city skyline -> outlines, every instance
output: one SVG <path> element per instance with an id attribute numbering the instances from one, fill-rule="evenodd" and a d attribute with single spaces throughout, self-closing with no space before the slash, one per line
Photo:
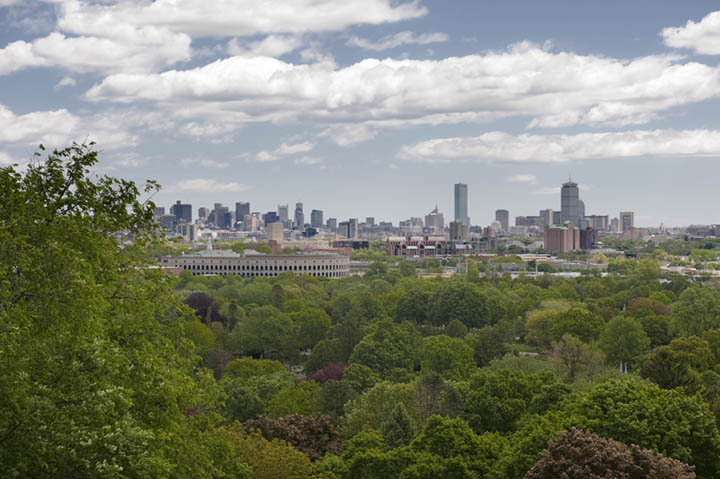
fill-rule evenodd
<path id="1" fill-rule="evenodd" d="M 720 97 L 720 13 L 716 2 L 613 1 L 590 5 L 560 0 L 487 3 L 459 0 L 450 7 L 442 1 L 347 0 L 340 9 L 328 0 L 266 3 L 248 0 L 231 4 L 190 0 L 149 3 L 139 0 L 88 2 L 77 0 L 0 0 L 0 162 L 0 166 L 28 161 L 39 142 L 51 148 L 94 139 L 102 153 L 98 172 L 135 180 L 156 179 L 164 188 L 153 200 L 168 209 L 178 199 L 199 207 L 248 201 L 264 212 L 298 201 L 338 219 L 373 217 L 392 222 L 427 214 L 436 204 L 449 220 L 454 215 L 452 184 L 468 184 L 468 212 L 473 224 L 491 224 L 496 209 L 510 210 L 510 216 L 536 215 L 539 209 L 559 209 L 559 185 L 570 175 L 579 183 L 587 214 L 617 216 L 622 211 L 633 211 L 636 226 L 680 225 L 720 223 L 714 178 L 720 176 L 720 125 L 715 113 Z M 189 14 L 201 7 L 204 15 Z"/>

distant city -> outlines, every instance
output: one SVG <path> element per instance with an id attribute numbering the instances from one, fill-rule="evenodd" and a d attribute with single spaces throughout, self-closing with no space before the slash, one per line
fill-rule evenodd
<path id="1" fill-rule="evenodd" d="M 580 196 L 580 187 L 570 179 L 562 185 L 560 192 L 560 209 L 547 208 L 539 210 L 538 215 L 514 217 L 514 225 L 510 225 L 511 213 L 506 209 L 495 210 L 495 221 L 488 225 L 473 225 L 468 215 L 468 184 L 460 183 L 454 184 L 454 205 L 453 220 L 446 223 L 445 216 L 436 206 L 424 216 L 411 217 L 395 225 L 391 222 L 376 221 L 375 217 L 338 219 L 333 217 L 325 219 L 323 210 L 311 209 L 307 222 L 304 203 L 296 203 L 291 215 L 290 204 L 278 204 L 277 209 L 263 213 L 252 210 L 250 202 L 236 202 L 233 209 L 220 203 L 215 203 L 212 208 L 199 207 L 194 217 L 192 205 L 179 200 L 166 211 L 163 207 L 157 208 L 156 215 L 159 224 L 172 236 L 188 242 L 211 238 L 228 240 L 247 239 L 253 241 L 266 241 L 279 247 L 287 244 L 299 245 L 320 240 L 334 241 L 339 246 L 344 242 L 380 240 L 388 242 L 388 253 L 399 256 L 431 256 L 445 254 L 476 253 L 496 248 L 498 238 L 509 237 L 531 238 L 537 240 L 535 247 L 551 252 L 586 250 L 602 246 L 602 237 L 609 235 L 619 236 L 623 239 L 642 239 L 650 235 L 662 235 L 684 233 L 696 236 L 716 235 L 714 226 L 695 226 L 669 232 L 662 225 L 658 228 L 636 228 L 634 211 L 621 211 L 615 216 L 604 214 L 587 214 L 585 204 Z"/>

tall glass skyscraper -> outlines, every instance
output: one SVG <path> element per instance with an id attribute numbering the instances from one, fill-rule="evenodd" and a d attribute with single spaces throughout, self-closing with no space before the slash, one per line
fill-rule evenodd
<path id="1" fill-rule="evenodd" d="M 454 220 L 469 226 L 470 222 L 468 215 L 467 184 L 459 183 L 454 185 Z"/>
<path id="2" fill-rule="evenodd" d="M 577 184 L 571 181 L 568 181 L 562 185 L 561 194 L 561 223 L 570 222 L 571 226 L 581 227 L 582 218 L 581 217 L 579 194 L 579 189 Z"/>

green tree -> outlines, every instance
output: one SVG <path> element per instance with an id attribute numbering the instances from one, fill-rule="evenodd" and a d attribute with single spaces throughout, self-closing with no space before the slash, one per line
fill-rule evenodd
<path id="1" fill-rule="evenodd" d="M 419 345 L 419 336 L 412 325 L 408 323 L 399 326 L 385 320 L 374 327 L 374 331 L 365 336 L 355 348 L 350 358 L 350 363 L 356 363 L 365 365 L 385 379 L 389 378 L 399 371 L 412 372 L 417 359 L 417 349 Z"/>
<path id="2" fill-rule="evenodd" d="M 421 366 L 423 372 L 430 371 L 435 372 L 452 379 L 463 379 L 468 377 L 475 368 L 473 356 L 473 349 L 461 340 L 442 335 L 425 338 L 420 349 Z"/>
<path id="3" fill-rule="evenodd" d="M 278 418 L 294 414 L 310 416 L 317 412 L 316 407 L 318 396 L 322 390 L 316 381 L 304 381 L 295 386 L 286 387 L 277 392 L 270 400 L 265 410 L 268 416 L 272 418 Z"/>
<path id="4" fill-rule="evenodd" d="M 268 440 L 278 439 L 286 442 L 305 454 L 312 460 L 316 460 L 328 453 L 333 454 L 342 454 L 342 444 L 340 436 L 328 417 L 322 415 L 316 416 L 290 415 L 282 418 L 274 419 L 264 416 L 256 420 L 247 421 L 246 426 L 250 429 L 256 429 Z"/>
<path id="5" fill-rule="evenodd" d="M 429 320 L 436 326 L 446 325 L 451 321 L 457 319 L 469 327 L 479 327 L 490 324 L 494 324 L 504 316 L 504 307 L 496 298 L 486 291 L 471 283 L 447 281 L 442 283 L 432 297 L 429 310 Z"/>
<path id="6" fill-rule="evenodd" d="M 306 349 L 311 348 L 320 340 L 324 338 L 331 326 L 331 321 L 323 309 L 317 308 L 303 310 L 289 314 L 294 324 L 294 335 L 296 339 L 297 345 L 300 349 Z"/>
<path id="7" fill-rule="evenodd" d="M 485 326 L 464 337 L 465 341 L 473 350 L 473 355 L 477 366 L 482 367 L 487 366 L 493 359 L 500 358 L 509 351 L 506 345 L 501 331 L 493 326 Z"/>
<path id="8" fill-rule="evenodd" d="M 208 370 L 198 368 L 199 359 L 193 352 L 192 342 L 183 338 L 181 325 L 192 318 L 192 312 L 173 296 L 169 275 L 151 266 L 149 248 L 154 244 L 153 202 L 139 200 L 140 195 L 157 190 L 155 182 L 147 182 L 143 192 L 131 181 L 89 174 L 98 161 L 91 145 L 77 145 L 51 152 L 44 160 L 39 153 L 21 174 L 12 167 L 0 168 L 0 463 L 5 477 L 156 477 L 160 478 L 233 476 L 248 477 L 232 443 L 218 436 L 214 428 L 221 418 L 213 412 L 219 405 L 220 391 Z M 134 241 L 121 243 L 131 235 Z"/>
<path id="9" fill-rule="evenodd" d="M 574 308 L 559 314 L 553 319 L 553 323 L 551 329 L 551 336 L 556 341 L 560 340 L 565 334 L 570 334 L 587 343 L 593 340 L 597 339 L 604 326 L 603 320 L 598 316 L 586 310 L 577 308 Z"/>
<path id="10" fill-rule="evenodd" d="M 461 322 L 457 320 L 452 320 L 448 325 L 446 329 L 446 334 L 451 337 L 455 338 L 459 338 L 461 339 L 465 337 L 468 333 L 468 328 Z"/>
<path id="11" fill-rule="evenodd" d="M 640 372 L 641 376 L 651 380 L 663 388 L 670 389 L 682 386 L 693 392 L 697 391 L 700 387 L 701 383 L 699 374 L 709 369 L 713 364 L 715 359 L 707 341 L 694 335 L 686 338 L 677 338 L 668 345 L 653 350 L 643 365 Z"/>
<path id="12" fill-rule="evenodd" d="M 604 358 L 601 352 L 593 345 L 586 344 L 578 338 L 569 334 L 565 334 L 558 342 L 553 342 L 551 351 L 549 357 L 550 361 L 554 364 L 559 375 L 566 377 L 570 381 L 574 381 L 582 377 L 588 377 L 599 371 L 600 365 L 604 362 Z"/>
<path id="13" fill-rule="evenodd" d="M 244 357 L 230 361 L 223 371 L 223 379 L 241 378 L 246 379 L 252 377 L 285 372 L 286 370 L 282 363 L 274 360 L 259 360 L 248 357 Z"/>
<path id="14" fill-rule="evenodd" d="M 600 336 L 599 343 L 601 350 L 605 353 L 608 363 L 616 365 L 619 364 L 622 371 L 627 372 L 632 369 L 637 360 L 649 351 L 650 347 L 650 340 L 644 331 L 641 324 L 635 319 L 623 317 L 617 317 L 608 322 Z"/>
<path id="15" fill-rule="evenodd" d="M 685 289 L 680 295 L 677 302 L 673 303 L 672 308 L 672 324 L 675 331 L 682 335 L 700 335 L 704 330 L 720 328 L 720 291 L 711 287 L 695 286 Z"/>
<path id="16" fill-rule="evenodd" d="M 392 411 L 390 415 L 382 425 L 380 430 L 383 436 L 385 445 L 388 449 L 392 449 L 409 444 L 415 435 L 415 426 L 410 416 L 402 403 L 398 403 Z"/>

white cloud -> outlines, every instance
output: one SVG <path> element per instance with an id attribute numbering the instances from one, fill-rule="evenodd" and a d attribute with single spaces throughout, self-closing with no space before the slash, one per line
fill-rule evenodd
<path id="1" fill-rule="evenodd" d="M 636 130 L 631 131 L 604 133 L 587 133 L 572 135 L 512 135 L 502 132 L 491 132 L 475 137 L 461 137 L 426 140 L 413 145 L 404 145 L 398 155 L 400 159 L 432 163 L 467 161 L 490 163 L 563 163 L 575 160 L 586 160 L 647 157 L 720 157 L 720 130 Z"/>
<path id="2" fill-rule="evenodd" d="M 302 142 L 293 144 L 283 143 L 272 152 L 265 150 L 260 152 L 255 156 L 257 162 L 270 162 L 278 160 L 282 157 L 310 151 L 315 148 L 315 144 L 310 142 Z"/>
<path id="3" fill-rule="evenodd" d="M 189 70 L 173 70 L 158 74 L 113 74 L 87 92 L 87 99 L 121 102 L 154 101 L 171 108 L 201 111 L 206 120 L 236 128 L 227 118 L 234 115 L 238 122 L 268 122 L 281 123 L 308 121 L 326 125 L 348 125 L 360 132 L 359 139 L 372 135 L 367 128 L 470 122 L 486 122 L 509 117 L 529 118 L 528 127 L 565 127 L 574 125 L 621 126 L 647 123 L 673 107 L 720 96 L 720 69 L 695 62 L 682 63 L 681 57 L 663 55 L 638 58 L 631 61 L 563 52 L 554 53 L 541 46 L 522 42 L 505 51 L 436 60 L 367 59 L 340 69 L 331 61 L 297 65 L 266 57 L 231 57 Z M 338 142 L 352 143 L 354 134 Z"/>
<path id="4" fill-rule="evenodd" d="M 186 168 L 195 166 L 199 166 L 205 168 L 212 168 L 223 169 L 228 167 L 231 165 L 227 162 L 201 158 L 187 158 L 180 161 L 181 166 Z"/>
<path id="5" fill-rule="evenodd" d="M 684 27 L 674 27 L 664 28 L 661 33 L 666 45 L 675 48 L 686 48 L 691 49 L 700 54 L 716 55 L 720 55 L 720 10 L 709 14 L 700 21 L 696 22 L 689 20 Z"/>
<path id="6" fill-rule="evenodd" d="M 443 33 L 425 33 L 417 35 L 409 31 L 404 31 L 393 35 L 388 35 L 375 42 L 370 40 L 354 36 L 349 39 L 346 44 L 349 46 L 356 46 L 365 49 L 377 51 L 381 51 L 399 46 L 412 44 L 423 45 L 435 43 L 447 42 L 449 38 L 447 34 Z"/>
<path id="7" fill-rule="evenodd" d="M 234 56 L 259 56 L 278 57 L 291 52 L 303 46 L 303 41 L 301 36 L 285 35 L 270 35 L 261 41 L 251 42 L 245 47 L 241 46 L 241 41 L 237 38 L 232 39 L 228 44 L 227 52 Z"/>
<path id="8" fill-rule="evenodd" d="M 236 182 L 220 182 L 214 179 L 191 179 L 187 180 L 183 180 L 168 188 L 168 192 L 184 192 L 207 193 L 218 193 L 239 192 L 243 192 L 251 189 L 252 186 Z"/>
<path id="9" fill-rule="evenodd" d="M 355 24 L 379 24 L 417 18 L 426 15 L 427 11 L 417 0 L 401 3 L 385 0 L 282 0 L 269 2 L 265 0 L 159 0 L 152 2 L 141 0 L 127 0 L 112 4 L 93 3 L 86 1 L 66 0 L 68 6 L 59 23 L 63 29 L 80 34 L 96 34 L 113 24 L 125 24 L 139 26 L 153 25 L 188 34 L 194 37 L 224 37 L 249 36 L 259 34 L 339 31 Z"/>
<path id="10" fill-rule="evenodd" d="M 358 125 L 352 125 L 332 126 L 320 133 L 319 137 L 329 137 L 339 146 L 343 147 L 352 146 L 359 143 L 370 140 L 375 138 L 378 134 L 376 130 L 367 125 L 360 124 Z"/>
<path id="11" fill-rule="evenodd" d="M 322 157 L 310 156 L 303 156 L 293 160 L 296 165 L 310 166 L 320 164 L 326 159 Z"/>
<path id="12" fill-rule="evenodd" d="M 96 36 L 75 36 L 71 37 L 59 32 L 55 32 L 31 42 L 20 41 L 12 42 L 0 50 L 0 75 L 12 73 L 19 70 L 36 67 L 58 67 L 77 72 L 103 71 L 108 72 L 135 72 L 152 71 L 160 67 L 171 65 L 179 61 L 189 60 L 191 56 L 190 36 L 180 33 L 173 33 L 166 29 L 151 27 L 136 28 L 130 27 L 118 28 Z"/>
<path id="13" fill-rule="evenodd" d="M 138 140 L 125 129 L 118 124 L 117 118 L 102 114 L 93 115 L 88 117 L 79 117 L 64 109 L 52 111 L 40 111 L 17 115 L 4 106 L 0 104 L 0 143 L 16 145 L 28 145 L 35 146 L 41 142 L 49 147 L 64 147 L 74 142 L 94 141 L 106 149 L 125 146 L 132 146 Z"/>
<path id="14" fill-rule="evenodd" d="M 520 174 L 514 175 L 506 178 L 506 182 L 515 183 L 522 183 L 532 185 L 536 184 L 536 176 L 532 174 Z"/>
<path id="15" fill-rule="evenodd" d="M 71 77 L 64 77 L 56 84 L 55 89 L 58 90 L 65 87 L 70 87 L 75 86 L 77 82 Z"/>

